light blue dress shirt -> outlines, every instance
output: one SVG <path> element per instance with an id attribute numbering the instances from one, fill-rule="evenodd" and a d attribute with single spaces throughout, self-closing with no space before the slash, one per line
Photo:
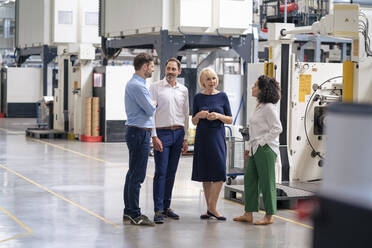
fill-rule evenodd
<path id="1" fill-rule="evenodd" d="M 150 95 L 149 91 L 146 86 L 146 80 L 135 74 L 134 74 L 127 84 L 125 90 L 125 109 L 127 117 L 126 125 L 130 126 L 134 126 L 144 128 L 154 128 L 154 122 L 153 118 L 156 108 L 153 104 Z"/>

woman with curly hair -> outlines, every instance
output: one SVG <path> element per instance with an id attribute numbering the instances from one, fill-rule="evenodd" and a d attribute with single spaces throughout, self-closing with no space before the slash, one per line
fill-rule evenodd
<path id="1" fill-rule="evenodd" d="M 248 150 L 245 151 L 245 158 L 249 160 L 245 170 L 244 181 L 245 207 L 245 213 L 241 216 L 233 218 L 234 221 L 249 222 L 253 222 L 253 217 L 252 212 L 258 212 L 259 208 L 260 191 L 262 192 L 264 205 L 266 213 L 264 218 L 254 223 L 256 225 L 265 225 L 274 223 L 273 216 L 276 212 L 276 197 L 275 168 L 276 159 L 279 152 L 279 135 L 282 131 L 282 127 L 275 104 L 280 100 L 280 87 L 278 82 L 273 78 L 266 76 L 260 76 L 252 88 L 252 96 L 257 98 L 257 106 L 249 122 L 249 131 L 250 139 L 248 143 Z"/>

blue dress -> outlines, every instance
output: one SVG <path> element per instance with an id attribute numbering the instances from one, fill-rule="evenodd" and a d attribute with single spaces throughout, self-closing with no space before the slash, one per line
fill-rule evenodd
<path id="1" fill-rule="evenodd" d="M 200 119 L 197 125 L 195 139 L 193 161 L 192 180 L 203 182 L 211 182 L 226 181 L 226 153 L 225 130 L 224 123 L 219 120 L 210 121 L 206 119 Z M 223 92 L 219 92 L 218 94 L 212 95 L 199 94 L 195 95 L 193 103 L 193 117 L 199 112 L 203 110 L 207 110 L 210 112 L 216 112 L 228 116 L 232 116 L 230 106 L 227 95 Z"/>

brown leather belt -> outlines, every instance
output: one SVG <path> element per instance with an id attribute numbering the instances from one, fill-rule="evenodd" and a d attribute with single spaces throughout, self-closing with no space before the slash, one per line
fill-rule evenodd
<path id="1" fill-rule="evenodd" d="M 178 125 L 175 126 L 162 127 L 158 127 L 155 129 L 166 130 L 177 130 L 185 127 Z"/>
<path id="2" fill-rule="evenodd" d="M 150 128 L 146 128 L 134 126 L 126 126 L 128 127 L 135 128 L 143 130 L 150 131 L 151 133 L 152 129 Z"/>

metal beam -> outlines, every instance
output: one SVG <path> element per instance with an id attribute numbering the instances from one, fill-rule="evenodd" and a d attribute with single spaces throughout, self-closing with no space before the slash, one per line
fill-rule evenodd
<path id="1" fill-rule="evenodd" d="M 149 46 L 153 46 L 160 39 L 160 35 L 150 35 L 148 36 L 130 37 L 125 37 L 121 39 L 117 39 L 109 40 L 106 41 L 106 47 L 109 48 L 135 48 Z"/>
<path id="2" fill-rule="evenodd" d="M 28 56 L 37 55 L 41 55 L 42 51 L 42 47 L 32 47 L 28 48 L 19 48 L 18 51 L 18 55 L 21 56 Z"/>
<path id="3" fill-rule="evenodd" d="M 315 51 L 314 62 L 321 62 L 321 40 L 317 37 L 314 42 L 314 48 L 315 46 L 314 51 Z"/>
<path id="4" fill-rule="evenodd" d="M 159 40 L 158 38 L 154 44 L 154 48 L 155 48 L 160 59 L 160 64 L 161 64 L 160 68 L 161 72 L 161 77 L 162 79 L 165 75 L 165 69 L 167 60 L 171 58 L 171 57 L 175 57 L 177 56 L 177 52 L 184 46 L 184 43 L 178 39 L 178 41 L 173 39 L 173 37 L 168 35 L 168 31 L 161 31 Z"/>
<path id="5" fill-rule="evenodd" d="M 105 43 L 106 48 L 141 48 L 156 49 L 156 50 L 161 62 L 161 77 L 164 77 L 165 62 L 171 57 L 175 57 L 180 50 L 198 48 L 207 48 L 230 47 L 234 49 L 247 63 L 251 62 L 251 51 L 252 33 L 245 36 L 233 37 L 229 37 L 218 35 L 169 35 L 168 30 L 162 30 L 159 34 L 153 35 L 131 36 L 125 37 L 118 39 L 107 40 Z"/>
<path id="6" fill-rule="evenodd" d="M 252 62 L 255 63 L 259 63 L 259 55 L 258 57 L 259 49 L 259 36 L 258 27 L 254 27 L 252 28 L 253 40 L 253 46 L 252 53 L 253 51 Z"/>
<path id="7" fill-rule="evenodd" d="M 251 62 L 252 46 L 253 35 L 251 34 L 246 35 L 248 36 L 241 36 L 238 38 L 233 38 L 231 42 L 231 47 L 239 54 L 241 58 L 243 58 L 245 62 L 249 63 Z"/>
<path id="8" fill-rule="evenodd" d="M 47 82 L 48 78 L 47 76 L 48 68 L 48 64 L 54 60 L 54 59 L 57 55 L 57 48 L 55 47 L 50 47 L 46 45 L 43 45 L 45 46 L 26 48 L 18 48 L 17 51 L 17 59 L 16 57 L 17 65 L 20 66 L 31 56 L 34 55 L 38 55 L 40 56 L 42 60 L 43 70 L 43 96 L 47 96 Z"/>
<path id="9" fill-rule="evenodd" d="M 231 47 L 235 44 L 243 45 L 239 43 L 245 43 L 246 40 L 251 40 L 251 38 L 246 38 L 252 34 L 246 36 L 234 37 L 229 37 L 217 35 L 169 35 L 167 30 L 162 30 L 159 34 L 153 35 L 132 36 L 124 37 L 120 39 L 114 39 L 106 41 L 106 47 L 109 48 L 150 48 L 155 48 L 155 45 L 160 45 L 160 43 L 166 41 L 172 44 L 176 44 L 182 48 L 186 49 L 191 48 L 202 48 L 225 47 Z"/>

